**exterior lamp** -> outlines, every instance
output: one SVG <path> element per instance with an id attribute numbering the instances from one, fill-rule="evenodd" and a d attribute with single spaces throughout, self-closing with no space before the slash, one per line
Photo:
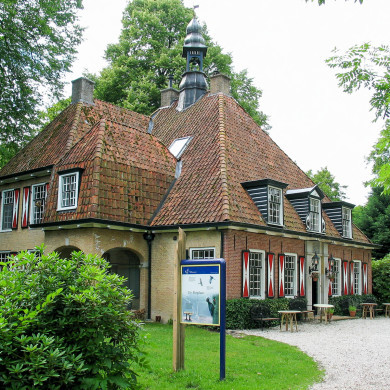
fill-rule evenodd
<path id="1" fill-rule="evenodd" d="M 335 260 L 331 254 L 328 260 L 328 263 L 329 269 L 327 268 L 325 268 L 325 274 L 330 278 L 328 279 L 333 279 L 334 277 L 334 268 Z"/>
<path id="2" fill-rule="evenodd" d="M 318 271 L 318 266 L 319 258 L 315 250 L 315 254 L 312 258 L 312 264 L 313 265 L 309 266 L 309 272 L 310 274 L 314 272 L 317 273 Z"/>

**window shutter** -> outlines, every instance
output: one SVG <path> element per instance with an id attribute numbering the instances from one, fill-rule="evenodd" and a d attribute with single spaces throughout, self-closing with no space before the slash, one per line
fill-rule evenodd
<path id="1" fill-rule="evenodd" d="M 18 225 L 18 210 L 20 193 L 20 189 L 15 189 L 14 192 L 14 202 L 13 206 L 12 223 L 12 229 L 17 229 Z"/>
<path id="2" fill-rule="evenodd" d="M 353 295 L 354 293 L 354 264 L 352 260 L 350 263 L 350 294 Z"/>
<path id="3" fill-rule="evenodd" d="M 24 187 L 23 190 L 22 209 L 22 228 L 26 228 L 27 227 L 29 223 L 29 214 L 30 194 L 30 187 Z"/>
<path id="4" fill-rule="evenodd" d="M 279 297 L 284 297 L 285 295 L 284 286 L 284 282 L 285 264 L 285 256 L 283 255 L 279 255 Z"/>
<path id="5" fill-rule="evenodd" d="M 305 258 L 304 256 L 300 256 L 299 259 L 299 295 L 302 297 L 306 296 L 305 295 Z"/>
<path id="6" fill-rule="evenodd" d="M 249 298 L 249 251 L 243 251 L 243 287 L 242 296 L 245 298 Z"/>
<path id="7" fill-rule="evenodd" d="M 343 278 L 342 294 L 344 295 L 348 295 L 348 261 L 344 261 L 342 262 L 343 266 L 342 273 L 343 277 L 342 280 Z"/>
<path id="8" fill-rule="evenodd" d="M 367 294 L 368 292 L 368 288 L 367 290 L 368 284 L 368 265 L 367 263 L 363 263 L 363 294 Z"/>
<path id="9" fill-rule="evenodd" d="M 329 278 L 328 296 L 331 297 L 332 295 L 332 282 Z"/>
<path id="10" fill-rule="evenodd" d="M 268 261 L 267 284 L 267 296 L 270 298 L 274 297 L 274 266 L 275 258 L 274 254 L 270 253 L 269 253 L 267 257 L 268 257 Z"/>

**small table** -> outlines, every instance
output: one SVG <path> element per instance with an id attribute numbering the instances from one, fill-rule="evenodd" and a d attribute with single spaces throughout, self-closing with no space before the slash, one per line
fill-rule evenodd
<path id="1" fill-rule="evenodd" d="M 277 312 L 281 315 L 280 330 L 282 330 L 283 320 L 285 321 L 286 331 L 288 331 L 288 325 L 290 322 L 290 327 L 292 333 L 293 331 L 293 325 L 295 321 L 296 332 L 298 330 L 297 325 L 297 314 L 301 312 L 300 311 L 292 310 L 282 310 Z"/>
<path id="2" fill-rule="evenodd" d="M 385 306 L 385 318 L 388 317 L 390 317 L 390 303 L 384 303 L 381 305 Z"/>
<path id="3" fill-rule="evenodd" d="M 322 315 L 324 314 L 325 319 L 325 323 L 327 323 L 327 319 L 326 310 L 330 308 L 334 308 L 334 305 L 326 304 L 314 304 L 313 306 L 319 309 L 320 317 L 320 322 L 322 322 Z"/>
<path id="4" fill-rule="evenodd" d="M 369 310 L 371 320 L 372 319 L 375 318 L 375 313 L 374 309 L 377 304 L 375 303 L 361 303 L 362 308 L 363 306 L 362 314 L 362 318 L 367 318 L 367 314 Z"/>

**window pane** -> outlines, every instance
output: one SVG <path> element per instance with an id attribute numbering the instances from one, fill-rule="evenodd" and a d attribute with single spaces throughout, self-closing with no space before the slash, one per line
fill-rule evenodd
<path id="1" fill-rule="evenodd" d="M 349 238 L 353 237 L 352 236 L 351 231 L 352 233 L 351 218 L 351 210 L 343 207 L 342 210 L 342 218 L 343 232 L 343 236 Z"/>
<path id="2" fill-rule="evenodd" d="M 74 207 L 76 204 L 76 190 L 77 184 L 76 186 L 77 175 L 75 174 L 73 175 L 63 176 L 62 179 L 62 196 L 61 207 L 65 208 L 70 207 Z"/>
<path id="3" fill-rule="evenodd" d="M 268 187 L 268 200 L 269 208 L 268 215 L 269 223 L 281 224 L 281 214 L 282 210 L 281 209 L 282 201 L 281 194 L 281 190 L 277 188 L 272 187 Z"/>
<path id="4" fill-rule="evenodd" d="M 14 202 L 14 191 L 12 190 L 10 191 L 4 191 L 3 194 L 3 199 L 2 220 L 2 229 L 5 230 L 12 229 L 12 221 Z"/>
<path id="5" fill-rule="evenodd" d="M 340 276 L 341 278 L 340 269 L 340 260 L 335 260 L 333 269 L 334 273 L 334 279 L 332 283 L 332 295 L 340 295 L 340 289 L 341 283 Z"/>
<path id="6" fill-rule="evenodd" d="M 354 293 L 356 294 L 360 294 L 360 262 L 354 262 L 353 268 L 354 270 Z"/>
<path id="7" fill-rule="evenodd" d="M 195 249 L 191 251 L 191 258 L 194 259 L 215 259 L 214 248 L 208 248 L 206 249 Z"/>
<path id="8" fill-rule="evenodd" d="M 41 185 L 33 186 L 32 197 L 32 223 L 34 224 L 43 222 L 42 221 L 43 215 L 45 202 L 46 198 L 46 186 L 47 185 L 43 184 Z"/>
<path id="9" fill-rule="evenodd" d="M 320 202 L 319 200 L 310 198 L 310 204 L 309 223 L 309 227 L 308 225 L 309 230 L 317 232 L 321 231 L 320 230 Z"/>
<path id="10" fill-rule="evenodd" d="M 285 257 L 285 271 L 284 275 L 285 293 L 286 296 L 294 296 L 295 290 L 295 270 L 296 260 L 295 256 L 291 256 L 287 255 Z"/>
<path id="11" fill-rule="evenodd" d="M 250 296 L 261 297 L 262 295 L 262 272 L 263 267 L 264 257 L 262 252 L 250 252 L 249 263 L 249 290 Z"/>

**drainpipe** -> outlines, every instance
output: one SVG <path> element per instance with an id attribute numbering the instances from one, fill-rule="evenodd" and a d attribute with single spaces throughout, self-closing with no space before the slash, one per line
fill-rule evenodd
<path id="1" fill-rule="evenodd" d="M 148 320 L 151 320 L 151 279 L 152 259 L 152 242 L 155 236 L 152 232 L 149 231 L 149 232 L 143 234 L 144 239 L 147 241 L 148 247 L 148 303 L 148 307 L 147 316 Z"/>

